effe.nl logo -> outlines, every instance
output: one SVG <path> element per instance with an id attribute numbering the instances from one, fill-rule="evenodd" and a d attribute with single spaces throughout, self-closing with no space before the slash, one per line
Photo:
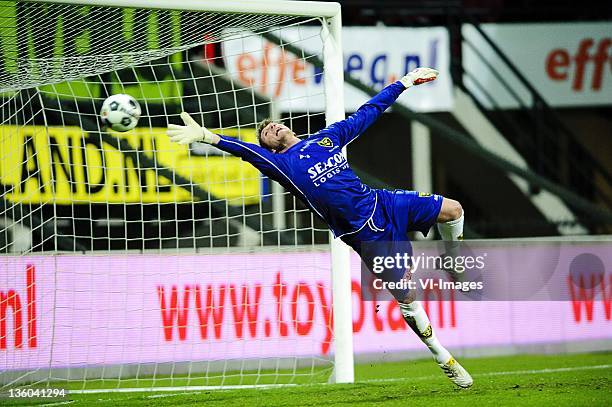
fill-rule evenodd
<path id="1" fill-rule="evenodd" d="M 248 53 L 243 51 L 228 62 L 241 82 L 256 88 L 262 93 L 280 97 L 286 89 L 293 86 L 304 87 L 309 83 L 321 87 L 323 79 L 323 71 L 321 67 L 306 63 L 307 59 L 298 58 L 284 49 L 270 42 L 264 41 L 262 53 Z M 419 66 L 426 65 L 434 68 L 438 66 L 438 57 L 439 39 L 435 38 L 428 41 L 426 50 L 424 54 L 407 52 L 399 55 L 384 51 L 378 53 L 348 52 L 344 55 L 344 74 L 360 79 L 372 87 L 381 88 L 385 85 L 393 82 Z"/>
<path id="2" fill-rule="evenodd" d="M 7 339 L 9 335 L 7 331 L 7 320 L 12 313 L 12 331 L 14 349 L 23 349 L 23 328 L 24 324 L 23 305 L 26 309 L 27 340 L 27 347 L 32 348 L 37 348 L 36 309 L 36 290 L 35 267 L 32 265 L 27 265 L 26 270 L 26 281 L 25 304 L 22 300 L 24 295 L 11 287 L 6 290 L 0 290 L 0 350 L 6 350 L 8 345 Z"/>
<path id="3" fill-rule="evenodd" d="M 585 38 L 579 42 L 578 49 L 573 51 L 561 48 L 552 50 L 546 58 L 545 67 L 548 77 L 555 81 L 567 81 L 570 76 L 570 72 L 574 72 L 572 83 L 572 89 L 575 91 L 582 91 L 585 83 L 585 72 L 592 70 L 592 77 L 590 85 L 591 89 L 595 91 L 600 91 L 603 83 L 603 77 L 605 70 L 605 64 L 609 65 L 608 69 L 612 69 L 612 62 L 609 50 L 612 44 L 612 38 L 602 38 L 597 42 L 591 38 Z"/>

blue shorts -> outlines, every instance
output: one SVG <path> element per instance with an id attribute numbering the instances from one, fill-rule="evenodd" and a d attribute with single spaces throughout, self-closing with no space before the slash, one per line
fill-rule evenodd
<path id="1" fill-rule="evenodd" d="M 435 224 L 441 209 L 443 197 L 439 195 L 422 193 L 414 191 L 400 190 L 386 190 L 381 189 L 373 191 L 377 194 L 377 204 L 372 216 L 362 229 L 355 233 L 343 236 L 342 240 L 354 249 L 357 253 L 361 253 L 361 242 L 408 241 L 408 232 L 419 231 L 426 235 L 431 227 Z"/>
<path id="2" fill-rule="evenodd" d="M 350 246 L 359 254 L 366 265 L 371 265 L 374 256 L 394 256 L 398 253 L 405 253 L 412 254 L 407 232 L 419 231 L 426 235 L 431 227 L 435 224 L 441 209 L 443 197 L 439 195 L 420 193 L 415 191 L 399 190 L 375 190 L 377 197 L 377 204 L 373 214 L 364 227 L 355 233 L 343 236 L 342 240 Z M 398 281 L 404 277 L 406 269 L 387 269 L 381 274 L 375 276 L 385 281 Z M 404 299 L 408 290 L 390 290 L 391 294 L 398 300 Z"/>

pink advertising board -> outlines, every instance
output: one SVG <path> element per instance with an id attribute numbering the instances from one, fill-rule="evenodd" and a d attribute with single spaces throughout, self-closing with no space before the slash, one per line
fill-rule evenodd
<path id="1" fill-rule="evenodd" d="M 54 256 L 0 256 L 0 371 L 8 370 L 190 361 L 204 361 L 295 356 L 324 356 L 333 352 L 330 316 L 331 302 L 330 255 L 324 252 L 224 254 L 199 255 L 185 254 L 58 255 Z M 531 302 L 521 301 L 474 302 L 432 297 L 425 305 L 433 325 L 444 344 L 450 348 L 534 344 L 612 338 L 611 299 Z M 425 350 L 419 340 L 409 332 L 394 302 L 361 301 L 359 258 L 352 256 L 354 348 L 357 354 Z"/>

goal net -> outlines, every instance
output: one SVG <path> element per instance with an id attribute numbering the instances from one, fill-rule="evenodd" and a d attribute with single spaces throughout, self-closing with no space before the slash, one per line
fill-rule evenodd
<path id="1" fill-rule="evenodd" d="M 300 202 L 247 163 L 205 144 L 172 145 L 165 134 L 168 123 L 180 124 L 179 113 L 185 111 L 217 133 L 255 143 L 255 125 L 265 117 L 281 118 L 299 134 L 309 134 L 342 117 L 342 77 L 337 4 L 305 2 L 248 2 L 230 1 L 184 2 L 190 9 L 177 9 L 181 2 L 159 0 L 154 2 L 98 0 L 94 2 L 65 1 L 1 1 L 0 116 L 0 388 L 39 385 L 68 387 L 73 390 L 286 384 L 327 381 L 335 368 L 337 381 L 352 381 L 351 345 L 334 346 L 332 308 L 338 306 L 338 289 L 343 284 L 346 301 L 336 314 L 349 313 L 335 333 L 350 331 L 350 279 L 343 249 L 334 249 L 325 225 Z M 98 113 L 104 99 L 119 92 L 134 96 L 144 111 L 136 129 L 122 134 L 101 128 Z M 338 380 L 339 363 L 349 370 Z M 313 54 L 327 61 L 324 66 L 314 62 Z M 340 92 L 329 97 L 334 85 Z"/>

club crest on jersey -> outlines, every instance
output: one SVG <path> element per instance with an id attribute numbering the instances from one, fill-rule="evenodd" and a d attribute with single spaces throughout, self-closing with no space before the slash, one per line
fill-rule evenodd
<path id="1" fill-rule="evenodd" d="M 317 142 L 317 144 L 323 147 L 330 148 L 334 146 L 334 145 L 332 141 L 329 137 L 324 137 L 324 138 Z"/>

